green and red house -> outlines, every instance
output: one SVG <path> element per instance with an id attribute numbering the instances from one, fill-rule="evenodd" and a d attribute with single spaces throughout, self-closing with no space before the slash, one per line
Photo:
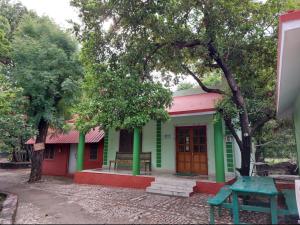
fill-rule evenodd
<path id="1" fill-rule="evenodd" d="M 210 182 L 223 184 L 231 178 L 235 176 L 235 168 L 240 168 L 240 152 L 237 145 L 214 108 L 217 101 L 221 99 L 221 95 L 213 93 L 205 93 L 200 89 L 191 89 L 174 93 L 173 102 L 172 106 L 168 110 L 170 118 L 167 122 L 151 121 L 141 128 L 132 133 L 125 130 L 118 131 L 111 129 L 106 133 L 104 139 L 103 162 L 102 169 L 94 170 L 82 170 L 83 163 L 80 155 L 84 155 L 83 142 L 79 144 L 77 165 L 78 171 L 75 175 L 75 182 L 79 183 L 100 184 L 125 187 L 136 187 L 145 188 L 154 180 L 156 176 L 168 174 L 171 175 L 185 175 L 192 174 L 202 179 Z M 126 172 L 112 169 L 108 169 L 110 162 L 115 160 L 117 152 L 133 154 L 132 170 L 130 169 Z M 144 174 L 143 170 L 139 168 L 139 152 L 151 152 L 151 165 L 152 169 L 151 173 Z M 137 160 L 135 158 L 135 143 L 138 143 L 138 149 Z M 81 133 L 81 140 L 84 140 L 84 135 Z M 137 136 L 135 132 L 139 132 Z M 138 171 L 134 170 L 138 167 Z"/>
<path id="2" fill-rule="evenodd" d="M 202 181 L 197 190 L 211 193 L 215 193 L 221 185 L 235 177 L 235 168 L 240 168 L 240 151 L 229 131 L 226 129 L 222 120 L 215 110 L 215 105 L 223 96 L 213 93 L 205 93 L 199 88 L 174 92 L 172 105 L 168 110 L 170 118 L 167 122 L 151 121 L 138 130 L 138 134 L 125 130 L 118 131 L 111 129 L 105 133 L 97 127 L 85 135 L 75 130 L 62 134 L 51 132 L 47 135 L 45 155 L 43 163 L 43 175 L 59 175 L 63 176 L 74 175 L 74 181 L 78 183 L 107 185 L 123 187 L 146 188 L 158 177 L 167 175 L 176 179 L 192 175 L 197 180 Z M 110 162 L 115 160 L 117 152 L 121 153 L 134 154 L 132 164 L 127 168 L 108 169 Z M 151 154 L 151 172 L 145 173 L 140 166 L 140 152 Z M 134 143 L 138 143 L 138 154 L 133 151 L 137 148 Z M 26 143 L 33 144 L 35 139 L 31 139 Z"/>

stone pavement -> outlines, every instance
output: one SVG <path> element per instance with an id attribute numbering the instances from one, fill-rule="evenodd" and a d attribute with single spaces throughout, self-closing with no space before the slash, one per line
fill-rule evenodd
<path id="1" fill-rule="evenodd" d="M 200 194 L 194 194 L 190 198 L 156 195 L 147 193 L 143 190 L 86 185 L 81 185 L 73 184 L 71 179 L 55 177 L 44 177 L 42 181 L 34 184 L 30 184 L 26 183 L 29 175 L 29 170 L 0 170 L 0 190 L 8 191 L 19 195 L 19 205 L 16 219 L 16 223 L 20 224 L 27 223 L 47 223 L 51 224 L 60 223 L 72 224 L 85 223 L 93 224 L 98 223 L 147 224 L 151 223 L 168 224 L 174 224 L 208 223 L 209 213 L 209 208 L 206 203 L 207 199 L 210 195 Z M 270 222 L 269 218 L 266 214 L 242 212 L 241 221 L 251 223 L 261 224 Z M 232 222 L 228 212 L 225 209 L 222 218 L 217 217 L 215 222 L 227 224 Z"/>

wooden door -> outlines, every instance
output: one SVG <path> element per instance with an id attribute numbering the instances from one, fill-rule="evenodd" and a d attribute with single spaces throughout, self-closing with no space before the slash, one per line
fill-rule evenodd
<path id="1" fill-rule="evenodd" d="M 191 173 L 195 174 L 208 175 L 207 148 L 206 126 L 194 126 L 192 127 L 176 127 L 176 167 L 178 173 L 185 173 L 189 174 Z"/>

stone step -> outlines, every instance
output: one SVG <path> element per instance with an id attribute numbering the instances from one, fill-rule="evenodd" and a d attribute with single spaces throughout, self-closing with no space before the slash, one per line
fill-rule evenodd
<path id="1" fill-rule="evenodd" d="M 156 189 L 151 187 L 147 187 L 146 190 L 149 193 L 159 194 L 163 195 L 176 196 L 185 197 L 189 197 L 192 192 L 178 191 L 174 191 L 166 190 Z"/>
<path id="2" fill-rule="evenodd" d="M 182 191 L 193 192 L 193 190 L 194 186 L 179 186 L 175 184 L 175 185 L 168 184 L 154 183 L 150 185 L 152 186 L 150 187 L 157 189 L 165 190 L 176 191 Z"/>
<path id="3" fill-rule="evenodd" d="M 147 192 L 152 193 L 165 195 L 176 196 L 189 197 L 193 192 L 196 185 L 196 181 L 187 179 L 175 179 L 162 177 L 160 178 L 156 178 L 151 184 L 151 186 L 146 189 Z"/>
<path id="4" fill-rule="evenodd" d="M 184 186 L 196 186 L 196 181 L 190 180 L 186 180 L 180 179 L 182 180 L 171 179 L 167 179 L 157 178 L 151 183 L 157 183 L 169 185 Z"/>

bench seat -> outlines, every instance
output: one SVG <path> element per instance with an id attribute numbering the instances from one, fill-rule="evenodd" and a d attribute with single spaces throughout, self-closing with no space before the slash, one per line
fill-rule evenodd
<path id="1" fill-rule="evenodd" d="M 218 193 L 213 197 L 208 199 L 208 204 L 215 206 L 218 206 L 225 202 L 230 196 L 232 192 L 228 185 L 227 185 L 223 187 L 222 187 Z"/>
<path id="2" fill-rule="evenodd" d="M 221 216 L 221 207 L 231 209 L 232 207 L 232 203 L 229 203 L 230 197 L 232 192 L 229 185 L 225 185 L 225 186 L 221 188 L 217 194 L 213 197 L 209 198 L 207 202 L 210 206 L 210 224 L 215 224 L 214 209 L 216 207 L 218 207 L 219 211 L 219 216 Z"/>
<path id="3" fill-rule="evenodd" d="M 127 165 L 130 166 L 132 165 L 133 158 L 133 154 L 131 153 L 116 152 L 115 160 L 110 160 L 109 167 L 109 171 L 113 162 L 114 164 L 114 169 L 116 169 L 120 167 L 121 166 Z M 141 152 L 140 155 L 140 163 L 142 167 L 144 164 L 145 171 L 147 171 L 147 167 L 150 172 L 151 170 L 151 152 Z"/>

